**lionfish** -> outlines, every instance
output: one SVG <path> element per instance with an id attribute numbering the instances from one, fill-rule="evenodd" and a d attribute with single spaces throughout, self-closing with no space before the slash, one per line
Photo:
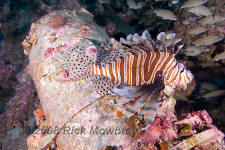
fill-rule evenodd
<path id="1" fill-rule="evenodd" d="M 137 34 L 127 36 L 126 40 L 121 38 L 119 42 L 112 38 L 109 44 L 101 44 L 98 46 L 93 45 L 96 41 L 89 39 L 83 39 L 79 45 L 68 50 L 66 53 L 64 66 L 69 72 L 70 79 L 74 80 L 89 77 L 91 77 L 96 90 L 94 94 L 97 97 L 109 94 L 117 95 L 119 97 L 113 101 L 117 105 L 124 105 L 126 108 L 123 114 L 128 117 L 132 116 L 134 113 L 139 112 L 139 114 L 144 114 L 144 118 L 148 123 L 152 123 L 157 108 L 159 95 L 160 92 L 164 86 L 168 86 L 174 89 L 179 86 L 185 90 L 187 86 L 193 79 L 193 74 L 185 68 L 184 63 L 178 63 L 175 58 L 174 49 L 174 44 L 168 49 L 164 45 L 162 51 L 158 50 L 148 31 L 144 31 L 141 37 Z M 179 51 L 180 47 L 176 50 Z"/>

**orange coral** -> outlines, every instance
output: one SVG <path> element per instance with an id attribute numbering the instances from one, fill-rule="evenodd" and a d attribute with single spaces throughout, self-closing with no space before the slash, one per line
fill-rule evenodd
<path id="1" fill-rule="evenodd" d="M 40 107 L 38 109 L 34 111 L 34 113 L 36 121 L 36 125 L 39 126 L 43 123 L 44 123 L 45 117 L 43 109 Z"/>
<path id="2" fill-rule="evenodd" d="M 36 114 L 40 117 L 43 117 L 44 116 L 44 112 L 42 108 L 40 107 L 36 110 Z"/>
<path id="3" fill-rule="evenodd" d="M 116 116 L 119 118 L 121 118 L 123 116 L 122 112 L 117 110 L 116 112 Z"/>

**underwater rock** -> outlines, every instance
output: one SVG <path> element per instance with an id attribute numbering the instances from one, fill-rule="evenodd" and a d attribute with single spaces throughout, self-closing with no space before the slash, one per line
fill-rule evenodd
<path id="1" fill-rule="evenodd" d="M 172 124 L 172 119 L 169 117 L 158 117 L 158 115 L 152 124 L 145 132 L 143 136 L 143 137 L 139 138 L 145 143 L 151 143 L 155 144 L 157 141 L 161 140 L 165 140 L 169 142 L 170 141 L 177 138 L 177 134 L 176 133 L 173 129 Z"/>
<path id="2" fill-rule="evenodd" d="M 1 147 L 0 148 L 3 150 L 7 150 L 18 149 L 23 150 L 27 148 L 26 145 L 26 134 L 24 134 L 24 128 L 20 127 L 16 127 L 10 130 L 8 130 L 8 131 L 4 136 L 0 137 L 0 143 Z"/>
<path id="3" fill-rule="evenodd" d="M 16 75 L 17 82 L 16 82 L 14 94 L 12 98 L 10 98 L 6 111 L 0 114 L 0 133 L 1 137 L 0 138 L 0 142 L 1 148 L 5 150 L 16 149 L 26 149 L 25 139 L 30 132 L 34 130 L 34 125 L 31 120 L 30 124 L 28 124 L 30 118 L 31 119 L 32 112 L 38 104 L 38 100 L 36 96 L 36 93 L 35 88 L 30 75 L 29 75 L 27 66 L 24 69 L 17 74 Z M 18 136 L 16 135 L 19 134 Z"/>
<path id="4" fill-rule="evenodd" d="M 6 99 L 11 95 L 7 93 L 10 91 L 13 92 L 13 90 L 12 89 L 14 84 L 15 84 L 14 80 L 14 76 L 13 76 L 17 68 L 15 68 L 17 67 L 10 64 L 6 64 L 4 61 L 0 61 L 0 96 L 1 100 L 0 107 L 0 115 L 3 111 L 4 113 L 4 101 L 8 100 Z"/>
<path id="5" fill-rule="evenodd" d="M 174 124 L 188 124 L 192 126 L 193 128 L 197 125 L 202 126 L 208 125 L 212 123 L 212 120 L 209 115 L 205 110 L 201 110 L 203 111 L 193 112 L 187 115 L 185 119 L 177 122 Z"/>
<path id="6" fill-rule="evenodd" d="M 193 148 L 206 149 L 210 148 L 215 149 L 224 149 L 224 146 L 225 148 L 223 137 L 224 139 L 224 134 L 220 131 L 212 124 L 212 120 L 208 114 L 205 110 L 203 110 L 201 111 L 193 112 L 187 115 L 185 119 L 177 122 L 175 122 L 175 124 L 181 126 L 182 124 L 182 129 L 188 130 L 192 130 L 192 136 L 187 136 L 187 138 L 184 138 L 184 140 L 177 142 L 173 147 L 171 144 L 171 149 L 191 149 Z M 178 135 L 182 137 L 182 135 L 180 134 Z"/>
<path id="7" fill-rule="evenodd" d="M 28 114 L 29 116 L 32 112 L 32 105 L 35 105 L 35 91 L 33 83 L 31 78 L 28 72 L 28 68 L 26 68 L 24 69 L 16 75 L 17 82 L 18 82 L 15 87 L 15 95 L 9 100 L 8 105 L 9 107 L 4 113 L 0 114 L 1 121 L 0 126 L 1 127 L 0 134 L 4 133 L 3 129 L 10 129 L 14 127 L 12 126 L 18 126 L 22 125 L 25 118 L 28 118 Z"/>
<path id="8" fill-rule="evenodd" d="M 92 81 L 85 78 L 78 80 L 72 80 L 68 71 L 61 68 L 62 64 L 65 59 L 63 54 L 71 47 L 78 45 L 84 38 L 92 44 L 105 43 L 109 38 L 103 29 L 95 24 L 88 13 L 78 11 L 74 12 L 70 11 L 56 11 L 45 16 L 33 24 L 29 35 L 29 39 L 36 38 L 35 42 L 30 47 L 29 53 L 30 69 L 31 74 L 37 89 L 41 104 L 45 117 L 45 121 L 41 123 L 38 130 L 27 138 L 28 149 L 39 149 L 48 146 L 53 141 L 55 141 L 57 145 L 57 149 L 79 149 L 100 149 L 110 145 L 126 147 L 130 142 L 133 130 L 125 133 L 125 129 L 129 129 L 126 125 L 125 121 L 115 115 L 116 114 L 115 109 L 108 104 L 109 100 L 100 99 L 102 103 L 88 101 L 93 90 L 94 89 Z M 49 127 L 55 131 L 51 134 L 39 133 L 44 127 Z M 52 18 L 56 16 L 63 17 L 63 21 L 57 22 L 57 25 L 53 25 Z M 92 45 L 87 51 L 89 56 L 96 55 Z M 80 129 L 83 127 L 85 130 L 85 134 L 79 134 L 75 127 Z M 91 128 L 96 129 L 97 127 L 100 129 L 95 133 L 91 133 Z M 107 135 L 106 130 L 110 130 L 116 130 L 112 133 Z M 53 36 L 57 39 L 49 41 L 48 39 Z M 123 133 L 115 133 L 115 132 L 123 129 Z M 85 51 L 85 49 L 80 49 L 81 51 Z"/>
<path id="9" fill-rule="evenodd" d="M 97 149 L 104 148 L 108 145 L 117 146 L 117 147 L 121 146 L 125 148 L 129 145 L 132 139 L 136 134 L 137 130 L 128 127 L 125 120 L 114 115 L 116 109 L 111 107 L 113 105 L 109 102 L 109 98 L 108 100 L 103 98 L 98 100 L 83 111 L 81 112 L 68 123 L 65 126 L 64 130 L 59 134 L 56 142 L 59 149 L 72 149 L 76 147 L 76 149 Z"/>
<path id="10" fill-rule="evenodd" d="M 136 149 L 157 149 L 155 145 L 160 145 L 161 149 L 165 148 L 168 149 L 184 149 L 186 150 L 194 148 L 207 149 L 210 147 L 213 149 L 224 149 L 225 146 L 223 138 L 224 138 L 224 134 L 220 131 L 212 124 L 212 120 L 206 111 L 202 109 L 202 111 L 193 112 L 187 115 L 185 119 L 179 121 L 175 121 L 169 116 L 161 117 L 157 116 L 153 123 L 151 127 L 147 129 L 145 133 L 137 140 L 132 145 L 136 145 Z"/>

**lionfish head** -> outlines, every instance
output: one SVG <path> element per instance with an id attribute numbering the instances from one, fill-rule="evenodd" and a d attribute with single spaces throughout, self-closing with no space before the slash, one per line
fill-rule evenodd
<path id="1" fill-rule="evenodd" d="M 178 85 L 176 85 L 184 90 L 186 90 L 188 85 L 189 84 L 193 82 L 194 78 L 194 77 L 190 71 L 186 69 L 185 65 L 183 64 L 185 63 L 178 63 L 178 72 L 179 78 Z"/>

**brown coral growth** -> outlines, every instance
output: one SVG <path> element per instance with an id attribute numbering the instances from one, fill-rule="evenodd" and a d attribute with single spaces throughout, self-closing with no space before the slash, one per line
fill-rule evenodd
<path id="1" fill-rule="evenodd" d="M 63 26 L 66 22 L 66 16 L 61 14 L 53 14 L 50 19 L 49 22 L 49 27 L 54 28 L 58 28 Z"/>

